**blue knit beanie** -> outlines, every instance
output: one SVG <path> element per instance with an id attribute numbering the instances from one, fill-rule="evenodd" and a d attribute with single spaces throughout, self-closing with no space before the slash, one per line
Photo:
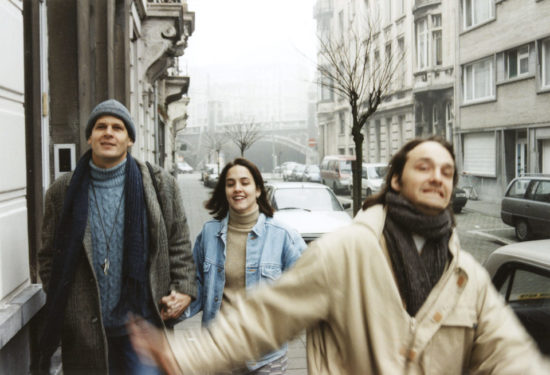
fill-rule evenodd
<path id="1" fill-rule="evenodd" d="M 130 114 L 127 108 L 121 103 L 114 99 L 110 99 L 100 103 L 91 111 L 86 127 L 86 139 L 89 139 L 96 121 L 100 117 L 106 115 L 111 115 L 121 119 L 124 123 L 127 131 L 131 140 L 135 143 L 135 127 Z"/>

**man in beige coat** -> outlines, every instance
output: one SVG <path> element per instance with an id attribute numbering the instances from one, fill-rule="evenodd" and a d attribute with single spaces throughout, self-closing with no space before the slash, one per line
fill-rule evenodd
<path id="1" fill-rule="evenodd" d="M 156 360 L 170 374 L 189 374 L 215 372 L 261 355 L 298 335 L 303 329 L 307 330 L 308 371 L 312 374 L 459 374 L 470 373 L 497 374 L 550 374 L 550 367 L 513 313 L 495 290 L 487 273 L 469 254 L 461 250 L 449 204 L 457 176 L 452 146 L 442 139 L 415 139 L 406 144 L 392 159 L 384 191 L 366 201 L 350 226 L 327 235 L 311 244 L 299 261 L 272 286 L 257 290 L 255 294 L 237 304 L 234 311 L 220 315 L 208 329 L 190 334 L 164 335 L 141 320 L 135 320 L 130 324 L 132 341 L 138 352 Z"/>

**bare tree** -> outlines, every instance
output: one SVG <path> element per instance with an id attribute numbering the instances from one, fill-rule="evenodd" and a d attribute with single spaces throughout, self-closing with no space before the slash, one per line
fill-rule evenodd
<path id="1" fill-rule="evenodd" d="M 241 157 L 244 157 L 244 152 L 252 146 L 256 142 L 262 137 L 261 130 L 258 124 L 253 122 L 237 124 L 231 126 L 226 129 L 226 136 L 239 148 Z"/>
<path id="2" fill-rule="evenodd" d="M 382 60 L 378 48 L 379 20 L 373 20 L 369 18 L 364 22 L 352 22 L 349 28 L 336 38 L 320 36 L 317 67 L 319 84 L 330 90 L 337 96 L 347 101 L 350 107 L 352 120 L 351 131 L 355 146 L 356 162 L 352 164 L 353 198 L 353 211 L 355 215 L 360 208 L 362 187 L 361 185 L 364 135 L 362 129 L 370 117 L 375 113 L 384 97 L 388 94 L 393 78 L 396 73 L 398 65 L 403 60 L 403 54 L 386 54 Z"/>
<path id="3" fill-rule="evenodd" d="M 220 161 L 220 153 L 224 144 L 228 141 L 224 134 L 208 131 L 205 135 L 204 140 L 206 149 L 210 152 L 215 152 L 216 156 L 216 162 L 218 170 L 220 174 L 221 170 L 219 163 Z"/>

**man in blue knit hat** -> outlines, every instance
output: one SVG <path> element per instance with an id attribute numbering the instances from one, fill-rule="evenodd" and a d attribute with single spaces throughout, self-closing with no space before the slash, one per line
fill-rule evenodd
<path id="1" fill-rule="evenodd" d="M 132 157 L 127 150 L 135 143 L 136 129 L 127 108 L 118 101 L 111 99 L 98 104 L 92 111 L 86 126 L 86 135 L 90 148 L 79 161 L 76 170 L 57 179 L 47 191 L 42 236 L 42 246 L 38 255 L 40 276 L 47 294 L 45 324 L 41 342 L 41 367 L 47 367 L 51 356 L 61 341 L 64 374 L 160 374 L 156 367 L 141 363 L 131 346 L 125 326 L 128 314 L 139 314 L 158 327 L 170 326 L 175 322 L 196 295 L 195 271 L 181 195 L 175 179 L 161 168 L 143 164 Z"/>

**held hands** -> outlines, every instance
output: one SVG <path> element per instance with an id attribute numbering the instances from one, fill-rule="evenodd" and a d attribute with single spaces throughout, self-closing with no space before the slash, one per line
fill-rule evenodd
<path id="1" fill-rule="evenodd" d="M 170 348 L 167 340 L 162 330 L 158 329 L 140 317 L 130 316 L 127 326 L 133 348 L 138 354 L 141 360 L 145 363 L 155 363 L 164 370 L 167 375 L 180 375 L 181 371 Z"/>
<path id="2" fill-rule="evenodd" d="M 191 302 L 191 298 L 189 295 L 177 292 L 173 290 L 169 295 L 161 298 L 160 303 L 162 306 L 160 313 L 163 320 L 174 319 L 178 319 L 185 310 Z"/>

